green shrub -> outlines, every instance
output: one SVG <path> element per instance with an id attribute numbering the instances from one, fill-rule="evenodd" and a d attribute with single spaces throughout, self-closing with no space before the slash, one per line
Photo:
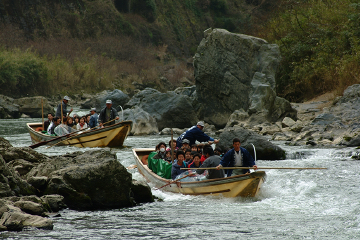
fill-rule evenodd
<path id="1" fill-rule="evenodd" d="M 38 86 L 46 85 L 48 82 L 48 72 L 44 60 L 29 50 L 24 52 L 17 49 L 11 51 L 0 51 L 0 88 L 2 93 L 7 95 L 11 94 L 15 96 L 19 96 L 23 93 L 38 94 L 43 94 L 44 92 L 39 90 Z"/>
<path id="2" fill-rule="evenodd" d="M 359 81 L 360 72 L 359 64 L 360 44 L 359 46 L 360 28 L 360 24 L 359 1 L 344 0 L 344 1 L 331 0 L 325 1 L 310 0 L 301 2 L 289 1 L 286 6 L 265 28 L 267 28 L 265 38 L 278 44 L 281 50 L 282 58 L 277 77 L 277 93 L 282 96 L 292 101 L 300 101 L 311 98 L 328 91 L 337 90 L 340 92 L 346 87 Z"/>

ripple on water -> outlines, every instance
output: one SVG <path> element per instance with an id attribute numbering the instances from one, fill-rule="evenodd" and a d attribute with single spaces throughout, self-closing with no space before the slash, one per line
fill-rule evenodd
<path id="1" fill-rule="evenodd" d="M 359 181 L 360 163 L 349 158 L 353 149 L 349 148 L 337 149 L 321 149 L 281 145 L 288 153 L 289 159 L 282 161 L 257 161 L 257 166 L 276 167 L 328 167 L 328 170 L 267 170 L 267 179 L 260 192 L 259 197 L 250 199 L 238 198 L 229 199 L 220 197 L 202 196 L 186 196 L 152 189 L 153 194 L 163 200 L 126 209 L 118 209 L 103 211 L 88 211 L 80 212 L 66 209 L 61 212 L 61 217 L 54 218 L 54 230 L 48 231 L 33 229 L 16 233 L 1 232 L 1 238 L 16 239 L 238 239 L 242 238 L 251 239 L 359 239 L 360 233 L 360 194 Z M 126 147 L 113 149 L 119 160 L 125 167 L 134 164 L 131 148 L 136 147 L 153 147 L 161 140 L 166 142 L 170 140 L 170 136 L 131 136 L 123 143 Z M 30 138 L 25 127 L 25 122 L 36 122 L 40 119 L 21 119 L 17 120 L 0 120 L 0 135 L 5 137 L 15 146 L 31 146 Z M 73 147 L 55 147 L 51 148 L 39 147 L 37 151 L 50 155 L 57 155 L 77 151 L 86 151 L 91 149 L 80 149 Z M 128 171 L 132 173 L 134 179 L 144 179 L 135 169 Z M 5 125 L 15 129 L 4 128 Z"/>

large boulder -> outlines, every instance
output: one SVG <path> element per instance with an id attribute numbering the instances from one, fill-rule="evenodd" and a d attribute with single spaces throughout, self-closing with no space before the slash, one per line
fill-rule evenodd
<path id="1" fill-rule="evenodd" d="M 225 126 L 230 116 L 235 110 L 242 109 L 250 114 L 253 114 L 269 121 L 277 121 L 286 116 L 296 119 L 296 110 L 293 110 L 289 102 L 276 96 L 275 87 L 275 74 L 281 58 L 279 48 L 276 44 L 270 44 L 262 39 L 241 34 L 237 34 L 231 33 L 223 29 L 215 29 L 205 33 L 205 37 L 201 42 L 194 57 L 195 76 L 197 101 L 200 102 L 199 117 L 207 122 L 221 128 Z"/>
<path id="2" fill-rule="evenodd" d="M 133 206 L 134 203 L 130 195 L 131 191 L 132 178 L 130 173 L 117 161 L 116 154 L 103 150 L 79 152 L 56 157 L 47 162 L 39 164 L 38 167 L 32 169 L 27 175 L 28 179 L 35 177 L 44 176 L 48 178 L 48 182 L 44 192 L 46 194 L 59 194 L 63 196 L 65 204 L 70 208 L 84 210 L 97 209 L 116 208 Z"/>
<path id="3" fill-rule="evenodd" d="M 156 119 L 159 130 L 162 130 L 163 128 L 170 127 L 183 128 L 194 125 L 198 120 L 197 115 L 192 106 L 190 97 L 184 94 L 179 94 L 172 92 L 162 93 L 154 89 L 150 88 L 146 88 L 146 89 L 134 95 L 132 99 L 125 105 L 125 108 L 132 108 L 139 107 L 150 114 L 154 119 Z"/>
<path id="4" fill-rule="evenodd" d="M 232 141 L 235 137 L 239 138 L 241 142 L 241 146 L 248 150 L 250 154 L 254 156 L 254 152 L 252 144 L 255 146 L 256 150 L 257 159 L 264 160 L 282 160 L 286 158 L 286 155 L 284 150 L 272 143 L 266 138 L 256 133 L 246 129 L 239 127 L 231 127 L 226 129 L 221 133 L 219 137 L 220 141 L 217 145 L 217 147 L 224 148 L 232 148 Z"/>
<path id="5" fill-rule="evenodd" d="M 36 189 L 25 181 L 20 176 L 12 167 L 8 166 L 2 156 L 0 154 L 0 197 L 17 196 L 24 195 L 28 195 L 35 194 L 36 190 Z"/>
<path id="6" fill-rule="evenodd" d="M 19 112 L 23 114 L 29 115 L 30 117 L 37 118 L 41 118 L 42 116 L 42 111 L 44 112 L 44 116 L 47 116 L 47 113 L 54 113 L 54 109 L 51 106 L 48 101 L 45 97 L 37 96 L 33 97 L 26 97 L 13 100 L 15 104 L 19 105 Z M 42 105 L 41 100 L 43 100 L 43 111 L 42 109 Z"/>
<path id="7" fill-rule="evenodd" d="M 21 114 L 19 110 L 19 105 L 18 105 L 14 103 L 14 99 L 3 95 L 0 95 L 0 119 L 18 118 L 22 115 Z"/>
<path id="8" fill-rule="evenodd" d="M 119 105 L 122 106 L 130 100 L 129 96 L 120 90 L 116 89 L 112 91 L 106 90 L 100 93 L 92 98 L 81 104 L 81 108 L 84 109 L 91 109 L 89 108 L 95 107 L 96 108 L 99 113 L 101 109 L 106 107 L 106 100 L 112 100 L 113 104 L 113 107 L 117 108 Z"/>
<path id="9" fill-rule="evenodd" d="M 124 110 L 124 120 L 131 120 L 133 123 L 132 128 L 130 134 L 133 135 L 145 135 L 154 134 L 159 132 L 156 121 L 149 113 L 144 111 L 142 108 L 136 106 L 133 108 Z"/>

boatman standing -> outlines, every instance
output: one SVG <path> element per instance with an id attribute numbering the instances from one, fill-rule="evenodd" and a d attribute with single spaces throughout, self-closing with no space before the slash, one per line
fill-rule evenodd
<path id="1" fill-rule="evenodd" d="M 90 128 L 94 128 L 94 127 L 98 126 L 98 119 L 99 117 L 97 113 L 96 112 L 96 108 L 91 108 L 90 112 L 91 114 L 90 120 L 89 122 L 89 126 Z"/>
<path id="2" fill-rule="evenodd" d="M 233 146 L 234 148 L 230 150 L 225 154 L 221 160 L 219 165 L 217 167 L 218 171 L 221 167 L 253 167 L 257 170 L 257 167 L 253 158 L 250 154 L 246 149 L 241 147 L 241 143 L 239 138 L 234 138 L 233 141 Z M 239 175 L 243 174 L 250 173 L 250 169 L 235 169 L 233 170 L 231 169 L 226 171 L 227 175 L 227 177 L 229 177 L 234 173 L 235 175 Z"/>
<path id="3" fill-rule="evenodd" d="M 115 123 L 115 120 L 119 120 L 119 117 L 117 112 L 115 108 L 112 107 L 112 101 L 110 100 L 106 100 L 106 106 L 105 108 L 101 110 L 98 121 L 100 127 L 103 127 L 104 123 L 106 123 L 108 124 L 104 124 L 107 126 L 115 124 Z M 110 123 L 108 123 L 106 122 L 112 121 Z M 114 120 L 114 121 L 113 121 L 110 120 Z"/>
<path id="4" fill-rule="evenodd" d="M 58 104 L 56 113 L 55 117 L 61 118 L 61 104 L 62 104 L 62 108 L 63 116 L 65 116 L 65 117 L 73 111 L 72 107 L 71 109 L 68 113 L 67 111 L 67 107 L 68 101 L 71 99 L 67 96 L 64 96 L 62 103 L 61 103 Z"/>
<path id="5" fill-rule="evenodd" d="M 175 145 L 179 148 L 181 148 L 183 140 L 183 139 L 187 139 L 190 141 L 189 146 L 192 146 L 196 141 L 203 142 L 209 142 L 210 145 L 213 141 L 215 144 L 219 142 L 219 141 L 210 137 L 203 132 L 204 124 L 204 122 L 203 121 L 199 121 L 196 125 L 190 128 L 185 132 L 181 134 L 177 140 L 177 145 Z"/>

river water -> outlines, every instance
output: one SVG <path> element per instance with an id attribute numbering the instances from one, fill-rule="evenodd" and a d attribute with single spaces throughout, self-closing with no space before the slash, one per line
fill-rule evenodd
<path id="1" fill-rule="evenodd" d="M 290 147 L 278 142 L 277 144 L 286 150 L 288 159 L 281 161 L 257 161 L 257 166 L 270 167 L 327 167 L 329 170 L 267 170 L 267 179 L 262 188 L 259 197 L 250 199 L 238 198 L 229 199 L 220 197 L 202 196 L 186 196 L 178 194 L 167 193 L 153 189 L 153 194 L 164 200 L 131 208 L 102 211 L 85 211 L 81 212 L 67 209 L 60 212 L 61 217 L 53 217 L 54 223 L 54 230 L 27 229 L 21 232 L 0 232 L 0 238 L 15 239 L 360 239 L 360 190 L 359 183 L 360 161 L 354 160 L 350 157 L 355 148 L 332 148 L 324 149 L 309 147 Z M 15 146 L 27 146 L 31 145 L 30 137 L 25 126 L 25 122 L 39 122 L 41 119 L 19 119 L 15 120 L 0 120 L 0 136 L 5 137 Z M 130 136 L 124 143 L 125 147 L 111 150 L 116 152 L 119 161 L 126 167 L 134 163 L 131 151 L 132 147 L 154 147 L 160 140 L 169 141 L 171 136 L 159 136 Z M 50 148 L 40 147 L 35 150 L 48 155 L 56 155 L 68 152 L 91 150 L 72 147 L 56 147 Z M 130 170 L 136 180 L 143 177 L 135 170 Z"/>

